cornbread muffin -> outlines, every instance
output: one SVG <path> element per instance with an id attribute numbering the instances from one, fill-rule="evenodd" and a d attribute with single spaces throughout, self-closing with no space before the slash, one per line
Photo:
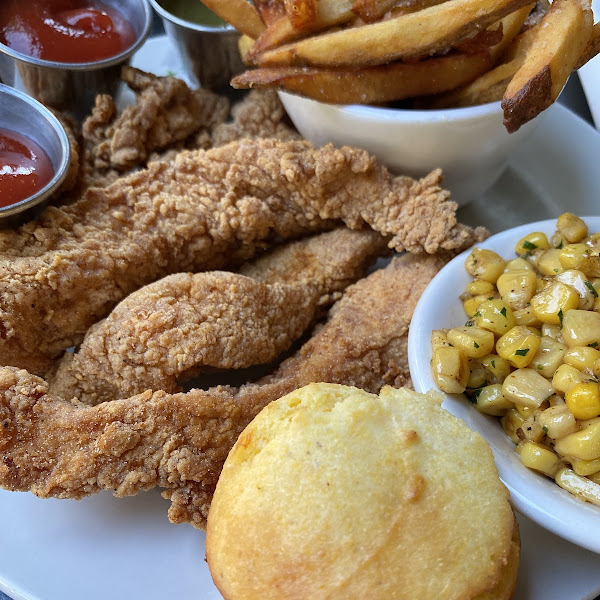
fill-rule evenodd
<path id="1" fill-rule="evenodd" d="M 226 600 L 363 600 L 413 599 L 418 600 L 500 600 L 510 598 L 516 582 L 520 547 L 514 516 L 508 501 L 508 493 L 498 478 L 490 448 L 482 438 L 442 408 L 439 395 L 422 395 L 406 389 L 383 388 L 379 397 L 354 388 L 331 384 L 310 384 L 268 405 L 243 432 L 227 459 L 212 502 L 207 526 L 207 559 L 213 579 Z"/>

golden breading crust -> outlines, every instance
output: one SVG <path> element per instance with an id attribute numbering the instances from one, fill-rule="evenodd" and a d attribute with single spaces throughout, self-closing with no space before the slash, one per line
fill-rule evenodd
<path id="1" fill-rule="evenodd" d="M 372 600 L 466 600 L 480 598 L 488 590 L 501 591 L 500 583 L 513 559 L 514 516 L 508 500 L 508 492 L 499 479 L 488 443 L 459 420 L 441 408 L 441 396 L 427 396 L 403 389 L 383 388 L 379 397 L 355 388 L 320 383 L 304 387 L 267 406 L 242 433 L 226 461 L 214 495 L 207 526 L 207 559 L 214 581 L 226 600 L 343 600 L 368 598 Z M 511 592 L 494 595 L 495 600 L 506 600 Z"/>
<path id="2" fill-rule="evenodd" d="M 286 239 L 332 227 L 335 219 L 356 230 L 367 225 L 385 235 L 392 235 L 390 245 L 398 250 L 433 253 L 441 249 L 464 248 L 472 244 L 478 232 L 456 223 L 456 205 L 442 188 L 439 170 L 418 181 L 404 176 L 393 176 L 365 151 L 349 147 L 337 148 L 330 145 L 316 150 L 309 142 L 283 142 L 272 140 L 241 140 L 216 149 L 182 152 L 173 163 L 152 163 L 147 169 L 119 179 L 107 188 L 90 188 L 82 199 L 62 208 L 48 207 L 36 223 L 30 223 L 15 232 L 0 232 L 0 363 L 44 373 L 63 350 L 80 342 L 89 327 L 109 313 L 116 303 L 134 290 L 171 273 L 215 269 L 247 259 L 276 236 Z"/>

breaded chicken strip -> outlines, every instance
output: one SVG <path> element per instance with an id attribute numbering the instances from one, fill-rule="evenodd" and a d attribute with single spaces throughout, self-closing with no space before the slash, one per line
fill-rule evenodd
<path id="1" fill-rule="evenodd" d="M 91 405 L 110 400 L 131 396 L 149 389 L 173 393 L 179 391 L 178 380 L 188 378 L 205 367 L 236 369 L 272 362 L 294 342 L 339 295 L 342 290 L 362 276 L 369 264 L 386 251 L 386 238 L 371 230 L 357 231 L 341 228 L 279 248 L 241 270 L 245 275 L 217 271 L 195 274 L 185 273 L 168 276 L 133 293 L 121 302 L 107 318 L 90 329 L 76 353 L 66 353 L 49 379 L 51 393 L 64 398 L 74 398 Z"/>
<path id="2" fill-rule="evenodd" d="M 13 491 L 30 491 L 41 497 L 80 498 L 103 489 L 112 490 L 116 496 L 127 496 L 157 486 L 165 488 L 164 495 L 171 499 L 170 518 L 174 523 L 189 522 L 204 529 L 213 491 L 225 458 L 242 430 L 266 404 L 297 388 L 312 382 L 326 381 L 360 386 L 369 391 L 377 391 L 385 384 L 402 385 L 409 382 L 406 341 L 410 319 L 418 298 L 445 260 L 439 257 L 405 255 L 393 260 L 390 265 L 355 284 L 333 309 L 329 322 L 294 356 L 289 359 L 272 375 L 238 389 L 218 387 L 205 391 L 195 389 L 187 393 L 145 392 L 139 395 L 90 407 L 77 402 L 70 402 L 49 394 L 47 383 L 25 371 L 8 367 L 0 370 L 0 486 Z"/>
<path id="3" fill-rule="evenodd" d="M 441 175 L 439 170 L 418 181 L 402 176 L 394 177 L 363 150 L 346 147 L 338 149 L 330 145 L 316 150 L 307 142 L 282 142 L 271 140 L 244 140 L 207 151 L 182 152 L 173 163 L 152 163 L 149 168 L 123 178 L 104 189 L 90 188 L 81 200 L 65 207 L 46 209 L 39 220 L 17 230 L 0 232 L 0 364 L 24 367 L 34 372 L 45 372 L 63 350 L 80 342 L 88 328 L 106 315 L 125 296 L 144 285 L 172 273 L 216 269 L 247 259 L 274 237 L 286 239 L 332 227 L 335 219 L 356 230 L 367 225 L 383 234 L 392 236 L 390 246 L 396 249 L 432 253 L 471 245 L 477 232 L 456 223 L 456 205 L 440 187 Z"/>
<path id="4" fill-rule="evenodd" d="M 229 100 L 206 89 L 192 90 L 184 81 L 171 77 L 159 77 L 128 66 L 123 66 L 121 78 L 136 94 L 136 102 L 118 114 L 110 96 L 98 96 L 91 116 L 83 123 L 83 136 L 90 153 L 91 162 L 96 169 L 113 168 L 122 171 L 144 164 L 152 152 L 166 148 L 176 142 L 180 142 L 202 129 L 209 129 L 225 121 L 229 113 Z"/>
<path id="5" fill-rule="evenodd" d="M 289 140 L 300 139 L 300 136 L 290 123 L 285 110 L 276 92 L 272 90 L 260 90 L 256 89 L 249 92 L 245 98 L 233 106 L 231 113 L 233 121 L 216 125 L 212 131 L 212 142 L 216 147 L 242 138 L 276 138 L 285 141 Z"/>

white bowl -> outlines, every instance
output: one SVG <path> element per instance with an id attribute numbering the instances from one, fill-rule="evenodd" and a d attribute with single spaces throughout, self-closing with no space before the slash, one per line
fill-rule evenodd
<path id="1" fill-rule="evenodd" d="M 299 132 L 318 147 L 330 142 L 336 145 L 350 145 L 364 148 L 394 172 L 420 177 L 434 168 L 441 167 L 444 173 L 444 185 L 453 193 L 453 198 L 460 206 L 480 196 L 492 186 L 505 169 L 512 152 L 539 123 L 543 115 L 537 117 L 512 134 L 508 134 L 503 125 L 503 116 L 500 102 L 462 108 L 435 110 L 394 109 L 362 105 L 331 105 L 286 92 L 279 92 L 280 98 L 288 114 Z"/>
<path id="2" fill-rule="evenodd" d="M 484 415 L 471 406 L 463 394 L 457 395 L 446 395 L 443 405 L 448 411 L 465 421 L 470 428 L 480 433 L 489 443 L 494 454 L 500 477 L 509 490 L 513 507 L 539 525 L 576 544 L 600 554 L 600 507 L 579 500 L 561 488 L 553 481 L 523 466 L 515 450 L 515 446 L 502 429 L 497 418 Z M 409 333 L 408 350 L 411 376 L 416 390 L 422 392 L 432 389 L 437 389 L 430 370 L 431 349 L 430 336 L 433 329 L 449 328 L 462 325 L 467 320 L 459 296 L 471 278 L 463 267 L 470 250 L 467 250 L 448 263 L 431 282 L 421 297 L 414 314 Z M 556 220 L 547 220 L 520 226 L 495 235 L 477 246 L 493 250 L 505 258 L 514 258 L 514 247 L 517 241 L 531 231 L 542 231 L 549 235 L 555 231 Z M 583 217 L 591 232 L 600 231 L 600 217 Z M 473 501 L 476 501 L 477 490 L 473 490 Z"/>

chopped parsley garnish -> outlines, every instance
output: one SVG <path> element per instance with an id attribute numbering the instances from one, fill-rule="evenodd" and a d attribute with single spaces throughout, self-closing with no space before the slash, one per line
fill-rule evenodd
<path id="1" fill-rule="evenodd" d="M 506 307 L 504 307 L 500 310 L 500 314 L 502 314 L 506 319 L 507 315 Z"/>
<path id="2" fill-rule="evenodd" d="M 495 369 L 495 361 L 493 358 L 490 362 L 493 369 L 494 367 Z"/>
<path id="3" fill-rule="evenodd" d="M 531 256 L 531 252 L 527 251 L 521 255 L 521 258 L 526 259 L 530 257 Z"/>
<path id="4" fill-rule="evenodd" d="M 481 317 L 481 315 L 480 311 L 477 311 L 474 315 L 474 317 Z"/>
<path id="5" fill-rule="evenodd" d="M 525 240 L 522 245 L 526 250 L 533 250 L 537 248 L 537 245 L 529 241 Z"/>
<path id="6" fill-rule="evenodd" d="M 536 367 L 536 369 L 541 371 L 541 369 L 542 371 L 544 367 L 543 365 L 538 363 Z"/>
<path id="7" fill-rule="evenodd" d="M 557 314 L 558 317 L 560 322 L 560 326 L 562 327 L 563 323 L 563 312 L 561 308 Z"/>
<path id="8" fill-rule="evenodd" d="M 596 341 L 593 342 L 587 345 L 590 347 L 595 348 L 598 346 L 598 342 Z"/>
<path id="9" fill-rule="evenodd" d="M 593 296 L 597 298 L 598 297 L 598 293 L 590 281 L 587 280 L 586 279 L 585 284 L 593 295 Z"/>
<path id="10" fill-rule="evenodd" d="M 529 351 L 529 349 L 518 349 L 520 350 L 516 350 L 515 354 L 519 356 L 526 356 Z"/>
<path id="11" fill-rule="evenodd" d="M 470 403 L 475 404 L 477 404 L 479 395 L 481 394 L 482 390 L 482 388 L 478 388 L 473 391 L 473 393 L 468 398 Z"/>
<path id="12" fill-rule="evenodd" d="M 476 342 L 474 342 L 474 346 L 475 348 L 479 348 L 480 347 L 478 343 Z"/>
<path id="13" fill-rule="evenodd" d="M 543 426 L 542 428 L 545 434 L 548 434 L 548 430 L 547 426 Z"/>

